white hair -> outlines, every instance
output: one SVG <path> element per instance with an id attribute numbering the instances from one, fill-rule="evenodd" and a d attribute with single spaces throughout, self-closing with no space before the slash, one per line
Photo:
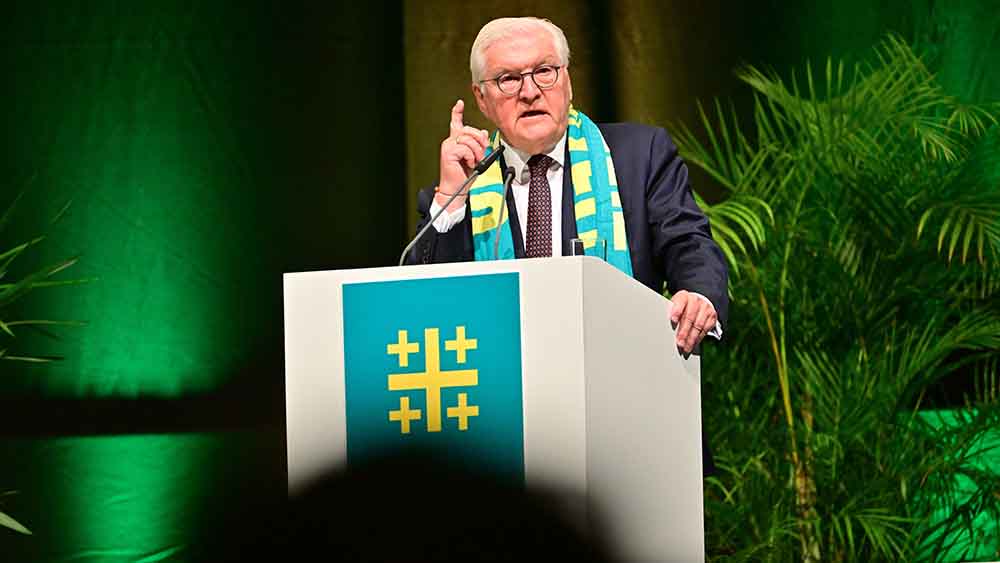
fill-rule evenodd
<path id="1" fill-rule="evenodd" d="M 482 27 L 473 44 L 470 55 L 470 68 L 473 82 L 478 83 L 483 77 L 485 62 L 485 51 L 494 43 L 499 40 L 509 38 L 515 34 L 526 33 L 543 29 L 551 35 L 559 57 L 559 64 L 567 67 L 570 57 L 570 51 L 564 32 L 549 20 L 532 17 L 520 17 L 518 18 L 501 18 L 492 20 Z"/>

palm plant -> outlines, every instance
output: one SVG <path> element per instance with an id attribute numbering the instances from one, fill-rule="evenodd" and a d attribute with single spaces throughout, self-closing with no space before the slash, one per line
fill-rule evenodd
<path id="1" fill-rule="evenodd" d="M 710 560 L 792 561 L 948 560 L 994 555 L 1000 543 L 1000 466 L 988 467 L 1000 421 L 1000 186 L 1000 129 L 997 125 L 1000 106 L 963 104 L 943 91 L 922 59 L 901 39 L 890 35 L 875 50 L 872 64 L 849 65 L 829 60 L 819 72 L 808 66 L 789 80 L 749 66 L 737 74 L 755 92 L 751 126 L 744 126 L 735 110 L 716 102 L 713 112 L 701 111 L 706 143 L 685 127 L 674 128 L 685 161 L 704 170 L 730 193 L 722 203 L 704 206 L 732 270 L 732 311 L 725 345 L 707 350 L 705 423 L 715 445 L 720 474 L 708 480 L 706 508 Z M 928 389 L 944 377 L 957 372 L 976 381 L 963 406 L 942 417 L 924 410 Z"/>
<path id="2" fill-rule="evenodd" d="M 12 351 L 11 340 L 16 340 L 18 332 L 25 328 L 46 329 L 53 326 L 64 325 L 74 326 L 84 324 L 78 321 L 11 318 L 11 305 L 30 292 L 40 288 L 79 284 L 90 280 L 84 279 L 54 280 L 54 276 L 77 262 L 77 258 L 63 260 L 36 270 L 13 281 L 5 281 L 8 277 L 15 260 L 44 240 L 45 236 L 36 236 L 0 253 L 0 336 L 3 340 L 0 344 L 0 360 L 21 362 L 42 363 L 58 360 L 58 356 L 41 355 Z M 5 527 L 24 534 L 30 534 L 29 530 L 8 514 L 0 510 L 0 527 Z M 0 218 L 0 233 L 6 227 L 23 193 L 21 192 Z M 53 223 L 61 218 L 69 206 L 68 202 L 53 219 Z M 6 496 L 13 493 L 9 491 L 0 496 Z"/>

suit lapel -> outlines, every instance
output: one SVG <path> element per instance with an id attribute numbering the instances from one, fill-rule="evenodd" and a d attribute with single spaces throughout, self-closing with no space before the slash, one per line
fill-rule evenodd
<path id="1" fill-rule="evenodd" d="M 521 228 L 520 229 L 518 214 L 513 195 L 513 188 L 507 192 L 507 215 L 510 226 L 515 254 L 515 258 L 526 258 L 526 253 Z M 500 158 L 501 164 L 501 170 L 506 170 L 507 166 L 502 154 Z"/>

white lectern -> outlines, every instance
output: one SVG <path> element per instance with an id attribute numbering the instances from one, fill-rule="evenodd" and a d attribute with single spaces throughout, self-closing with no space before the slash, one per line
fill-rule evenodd
<path id="1" fill-rule="evenodd" d="M 696 356 L 685 359 L 678 353 L 669 319 L 669 301 L 599 259 L 588 257 L 555 258 L 296 273 L 284 274 L 284 296 L 288 485 L 291 493 L 320 473 L 348 463 L 348 418 L 358 416 L 359 408 L 351 410 L 351 373 L 365 368 L 344 343 L 352 329 L 375 342 L 375 354 L 388 357 L 396 371 L 412 370 L 418 357 L 420 327 L 408 320 L 411 331 L 396 343 L 396 331 L 383 338 L 368 329 L 345 327 L 345 316 L 392 316 L 396 306 L 390 302 L 353 312 L 345 310 L 345 295 L 378 283 L 385 291 L 414 280 L 453 280 L 459 289 L 482 276 L 506 275 L 517 291 L 504 307 L 516 308 L 513 319 L 520 324 L 519 430 L 523 433 L 523 450 L 518 452 L 527 486 L 554 487 L 577 494 L 598 510 L 606 533 L 626 561 L 704 561 L 702 448 L 699 363 Z M 443 433 L 484 426 L 489 409 L 481 404 L 478 416 L 454 409 L 477 400 L 472 382 L 482 383 L 490 377 L 484 367 L 471 379 L 451 381 L 455 388 L 414 395 L 413 401 L 391 396 L 393 410 L 378 410 L 368 423 L 350 423 L 357 433 L 367 425 L 394 433 L 400 440 L 419 439 L 435 429 Z M 472 362 L 477 349 L 473 343 L 475 326 L 483 332 L 500 309 L 487 308 L 474 314 L 478 322 L 433 333 L 434 361 Z M 388 382 L 393 375 L 364 375 L 387 393 L 414 388 Z M 428 300 L 445 291 L 416 290 Z M 351 437 L 358 448 L 366 438 Z M 463 311 L 469 304 L 444 308 Z M 431 348 L 431 333 L 422 345 Z M 414 354 L 403 359 L 408 345 Z M 464 344 L 467 356 L 457 354 Z"/>

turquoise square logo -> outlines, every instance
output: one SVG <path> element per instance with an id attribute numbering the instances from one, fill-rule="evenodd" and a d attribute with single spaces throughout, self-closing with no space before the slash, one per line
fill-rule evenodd
<path id="1" fill-rule="evenodd" d="M 515 273 L 433 279 L 347 284 L 343 288 L 347 456 L 348 464 L 412 448 L 434 451 L 464 465 L 524 481 L 519 277 Z"/>

